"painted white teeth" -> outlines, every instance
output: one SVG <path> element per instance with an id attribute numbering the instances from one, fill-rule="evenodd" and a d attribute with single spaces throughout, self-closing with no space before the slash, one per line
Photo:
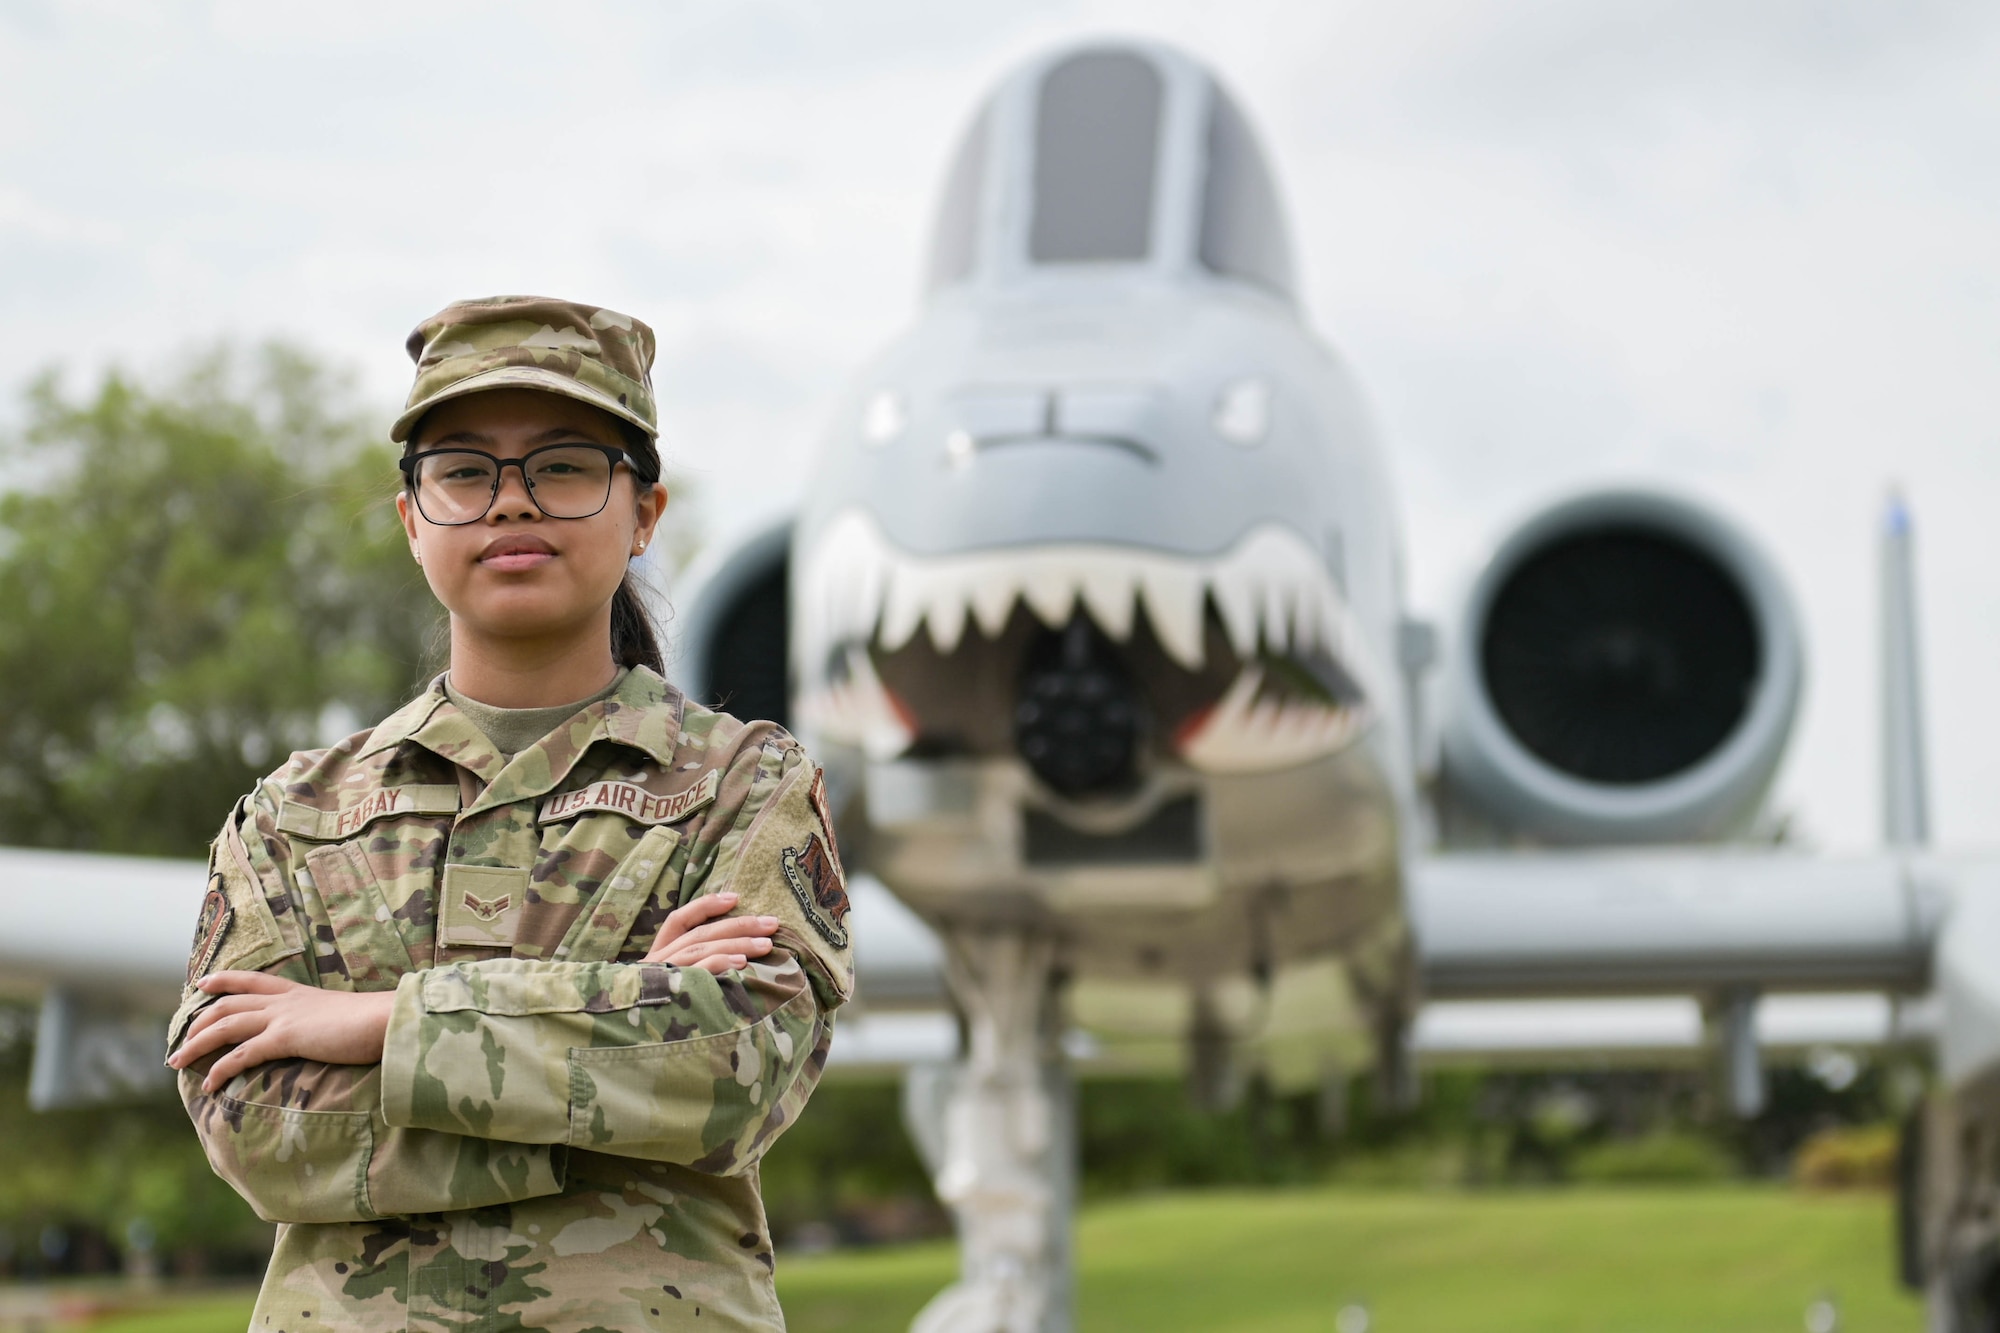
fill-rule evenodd
<path id="1" fill-rule="evenodd" d="M 838 645 L 872 641 L 893 652 L 925 628 L 940 653 L 956 648 L 970 623 L 988 638 L 1001 634 L 1017 602 L 1051 628 L 1066 624 L 1080 601 L 1103 631 L 1117 641 L 1129 641 L 1140 607 L 1163 649 L 1184 668 L 1196 670 L 1204 663 L 1205 607 L 1213 601 L 1234 654 L 1247 661 L 1263 646 L 1294 651 L 1326 650 L 1367 689 L 1376 678 L 1368 663 L 1354 660 L 1362 639 L 1350 631 L 1351 614 L 1314 549 L 1289 529 L 1273 524 L 1257 528 L 1220 556 L 1196 559 L 1113 545 L 1058 544 L 932 557 L 911 556 L 892 548 L 867 514 L 850 509 L 833 520 L 802 564 L 797 597 L 796 667 L 808 682 Z"/>
<path id="2" fill-rule="evenodd" d="M 1203 620 L 1203 588 L 1205 581 L 1197 568 L 1180 562 L 1149 561 L 1139 571 L 1140 588 L 1149 622 L 1162 647 L 1179 663 L 1190 670 L 1198 669 L 1204 661 Z"/>
<path id="3" fill-rule="evenodd" d="M 967 620 L 968 600 L 962 597 L 932 598 L 927 614 L 927 623 L 933 643 L 940 654 L 948 654 L 954 651 L 963 634 Z"/>
<path id="4" fill-rule="evenodd" d="M 1252 571 L 1249 566 L 1232 564 L 1217 571 L 1211 590 L 1224 629 L 1238 658 L 1247 660 L 1257 652 L 1260 631 L 1259 598 L 1251 577 Z"/>
<path id="5" fill-rule="evenodd" d="M 1026 569 L 1021 588 L 1022 596 L 1031 610 L 1043 624 L 1053 626 L 1065 624 L 1069 621 L 1079 590 L 1071 570 L 1046 560 L 1037 560 Z"/>
<path id="6" fill-rule="evenodd" d="M 886 650 L 895 651 L 907 644 L 925 620 L 928 608 L 921 596 L 920 578 L 913 571 L 889 583 L 881 620 L 879 641 Z M 820 650 L 803 658 L 804 662 L 816 662 L 833 643 L 847 637 L 866 637 L 866 627 L 860 620 L 845 621 L 827 617 L 824 634 L 816 635 L 802 632 L 802 639 L 820 646 Z"/>
<path id="7" fill-rule="evenodd" d="M 997 638 L 1004 628 L 1016 598 L 1015 589 L 1005 581 L 990 580 L 977 583 L 969 590 L 974 616 L 983 634 L 989 638 Z"/>
<path id="8" fill-rule="evenodd" d="M 845 678 L 837 682 L 817 682 L 802 693 L 799 702 L 800 721 L 812 732 L 859 746 L 870 758 L 885 760 L 901 754 L 915 738 L 909 721 L 882 684 L 866 651 L 851 645 L 844 652 Z"/>
<path id="9" fill-rule="evenodd" d="M 1253 664 L 1244 668 L 1225 694 L 1179 748 L 1183 758 L 1194 768 L 1209 773 L 1246 773 L 1292 766 L 1341 749 L 1357 735 L 1365 713 L 1354 708 L 1308 700 L 1257 699 L 1264 673 Z"/>
<path id="10" fill-rule="evenodd" d="M 1107 635 L 1120 642 L 1128 640 L 1132 631 L 1136 602 L 1132 595 L 1129 579 L 1116 569 L 1102 564 L 1080 570 L 1078 582 L 1081 596 L 1093 620 Z"/>

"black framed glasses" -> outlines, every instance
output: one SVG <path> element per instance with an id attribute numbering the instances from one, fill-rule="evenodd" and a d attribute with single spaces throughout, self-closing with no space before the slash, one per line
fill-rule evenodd
<path id="1" fill-rule="evenodd" d="M 637 471 L 628 452 L 608 445 L 573 443 L 536 448 L 520 458 L 500 459 L 479 450 L 448 448 L 419 452 L 398 461 L 420 513 L 427 521 L 440 526 L 466 525 L 484 519 L 496 498 L 505 467 L 519 467 L 530 499 L 545 516 L 561 519 L 583 519 L 600 513 L 608 502 L 615 469 L 621 462 Z"/>

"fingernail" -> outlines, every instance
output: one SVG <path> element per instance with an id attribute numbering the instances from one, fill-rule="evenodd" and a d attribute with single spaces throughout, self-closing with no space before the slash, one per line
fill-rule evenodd
<path id="1" fill-rule="evenodd" d="M 734 901 L 738 900 L 740 895 L 732 891 L 726 891 L 715 895 L 719 900 Z"/>
<path id="2" fill-rule="evenodd" d="M 759 926 L 766 929 L 775 929 L 779 924 L 778 918 L 772 916 L 764 916 L 759 918 Z"/>

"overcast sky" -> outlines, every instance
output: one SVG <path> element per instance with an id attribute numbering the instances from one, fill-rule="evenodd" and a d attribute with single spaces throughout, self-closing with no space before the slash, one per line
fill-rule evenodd
<path id="1" fill-rule="evenodd" d="M 1766 543 L 1798 596 L 1809 645 L 1808 697 L 1778 796 L 1821 846 L 1865 847 L 1877 832 L 1875 535 L 1886 484 L 1905 486 L 1918 518 L 1937 828 L 1946 843 L 2000 845 L 2000 9 L 1984 3 L 1686 0 L 1358 3 L 820 0 L 688 4 L 0 3 L 0 374 L 13 381 L 54 362 L 80 376 L 113 361 L 153 370 L 199 339 L 288 335 L 353 368 L 386 417 L 409 383 L 402 336 L 453 297 L 516 290 L 568 295 L 638 313 L 661 333 L 658 384 L 672 458 L 700 483 L 709 528 L 724 533 L 782 504 L 839 385 L 913 315 L 923 237 L 947 152 L 976 101 L 1014 62 L 1054 41 L 1135 32 L 1175 41 L 1214 65 L 1260 126 L 1289 202 L 1313 326 L 1354 363 L 1379 415 L 1400 487 L 1419 607 L 1441 616 L 1496 534 L 1539 501 L 1605 479 L 1665 484 L 1721 507 Z"/>

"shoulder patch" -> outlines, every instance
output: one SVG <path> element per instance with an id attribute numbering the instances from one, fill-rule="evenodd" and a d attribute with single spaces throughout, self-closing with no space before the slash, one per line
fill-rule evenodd
<path id="1" fill-rule="evenodd" d="M 808 792 L 809 801 L 825 832 L 828 846 L 837 867 L 841 865 L 834 820 L 827 795 L 823 768 L 816 767 Z"/>
<path id="2" fill-rule="evenodd" d="M 219 877 L 214 877 L 204 898 L 197 925 L 188 967 L 187 984 L 191 987 L 202 977 L 208 974 L 233 922 L 234 916 L 227 894 L 221 886 Z"/>
<path id="3" fill-rule="evenodd" d="M 537 817 L 538 825 L 559 821 L 587 812 L 604 811 L 621 814 L 637 823 L 652 825 L 675 823 L 706 807 L 716 799 L 721 779 L 720 771 L 711 769 L 694 785 L 680 792 L 664 795 L 656 794 L 637 784 L 626 782 L 595 782 L 572 791 L 554 794 L 544 799 Z"/>
<path id="4" fill-rule="evenodd" d="M 849 937 L 844 924 L 850 903 L 836 856 L 816 833 L 810 833 L 803 849 L 786 847 L 781 854 L 782 869 L 788 884 L 803 913 L 818 932 L 837 948 L 848 948 Z"/>

